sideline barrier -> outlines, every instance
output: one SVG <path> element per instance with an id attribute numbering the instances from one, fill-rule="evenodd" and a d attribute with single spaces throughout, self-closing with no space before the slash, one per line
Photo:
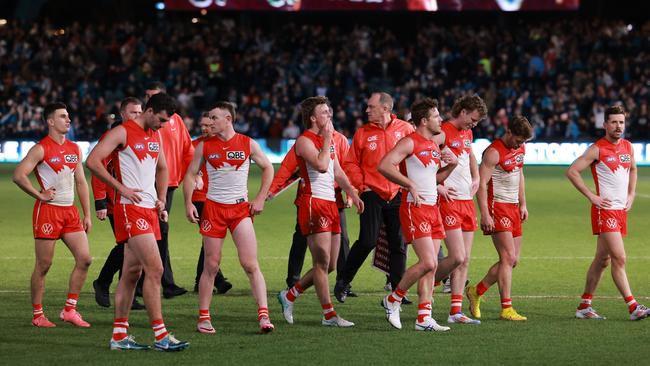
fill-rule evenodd
<path id="1" fill-rule="evenodd" d="M 526 152 L 525 163 L 529 165 L 568 165 L 581 155 L 593 142 L 581 142 L 577 143 L 567 142 L 528 142 L 526 146 Z M 14 163 L 19 162 L 36 142 L 32 141 L 20 141 L 10 140 L 0 142 L 0 163 Z M 256 139 L 262 149 L 272 163 L 280 163 L 287 152 L 295 142 L 295 140 L 278 140 Z M 650 166 L 650 141 L 632 143 L 637 166 Z M 483 151 L 491 142 L 485 139 L 476 139 L 473 144 L 473 149 L 479 162 Z M 84 160 L 97 141 L 76 141 L 81 149 Z"/>

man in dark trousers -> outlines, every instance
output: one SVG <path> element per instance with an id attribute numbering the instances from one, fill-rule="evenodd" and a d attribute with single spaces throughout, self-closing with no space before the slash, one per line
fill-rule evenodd
<path id="1" fill-rule="evenodd" d="M 360 230 L 359 237 L 352 247 L 340 276 L 334 288 L 334 295 L 339 302 L 345 302 L 351 282 L 360 268 L 377 243 L 381 223 L 385 223 L 390 252 L 390 281 L 393 289 L 398 284 L 405 270 L 406 262 L 406 248 L 400 232 L 399 209 L 400 203 L 399 186 L 389 181 L 376 170 L 382 157 L 402 138 L 415 131 L 410 123 L 399 119 L 392 113 L 393 103 L 392 97 L 386 93 L 372 93 L 368 100 L 367 113 L 369 122 L 356 131 L 349 151 L 343 164 L 343 168 L 354 187 L 358 190 L 366 208 L 360 216 Z"/>

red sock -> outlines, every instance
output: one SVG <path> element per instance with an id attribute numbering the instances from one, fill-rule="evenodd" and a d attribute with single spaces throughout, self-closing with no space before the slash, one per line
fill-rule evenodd
<path id="1" fill-rule="evenodd" d="M 418 310 L 417 321 L 421 323 L 422 322 L 423 322 L 425 318 L 430 317 L 431 317 L 431 308 L 432 310 L 431 302 L 423 302 L 425 303 L 420 303 L 418 306 Z"/>
<path id="2" fill-rule="evenodd" d="M 44 316 L 43 307 L 42 309 L 42 304 L 32 304 L 33 308 L 33 319 L 36 319 L 40 317 Z"/>
<path id="3" fill-rule="evenodd" d="M 398 286 L 397 289 L 388 296 L 388 301 L 392 303 L 393 302 L 400 302 L 401 304 L 402 298 L 406 296 L 407 292 L 406 290 L 402 290 Z"/>
<path id="4" fill-rule="evenodd" d="M 258 310 L 258 321 L 262 319 L 263 318 L 269 318 L 269 315 L 268 308 L 264 307 L 259 307 Z"/>
<path id="5" fill-rule="evenodd" d="M 206 321 L 210 321 L 211 319 L 211 317 L 209 309 L 200 309 L 199 312 L 199 322 Z"/>
<path id="6" fill-rule="evenodd" d="M 328 320 L 336 316 L 337 316 L 337 314 L 333 307 L 333 304 L 331 303 L 327 304 L 322 304 L 323 314 L 325 319 Z"/>
<path id="7" fill-rule="evenodd" d="M 114 319 L 113 328 L 113 332 L 112 339 L 115 341 L 120 341 L 127 337 L 128 335 L 128 330 L 129 326 L 127 318 L 116 318 Z"/>
<path id="8" fill-rule="evenodd" d="M 512 306 L 512 299 L 510 298 L 502 298 L 501 301 L 501 305 L 502 309 L 511 308 Z"/>
<path id="9" fill-rule="evenodd" d="M 484 284 L 483 281 L 482 281 L 477 284 L 476 289 L 478 295 L 481 296 L 490 288 Z"/>
<path id="10" fill-rule="evenodd" d="M 632 295 L 624 298 L 625 301 L 628 306 L 629 313 L 631 313 L 635 310 L 638 305 L 638 304 Z"/>
<path id="11" fill-rule="evenodd" d="M 593 295 L 589 293 L 583 293 L 582 298 L 581 296 L 581 301 L 577 309 L 580 310 L 586 309 L 587 308 L 591 306 Z"/>
<path id="12" fill-rule="evenodd" d="M 304 292 L 304 290 L 301 286 L 299 282 L 296 282 L 293 287 L 291 287 L 288 291 L 286 295 L 287 300 L 291 302 L 294 302 L 298 296 Z"/>
<path id="13" fill-rule="evenodd" d="M 162 319 L 158 319 L 151 322 L 151 325 L 153 329 L 156 342 L 157 341 L 159 341 L 169 334 L 168 333 L 166 329 L 166 328 Z"/>
<path id="14" fill-rule="evenodd" d="M 68 293 L 67 298 L 64 309 L 67 313 L 67 311 L 71 311 L 76 309 L 77 301 L 79 297 L 79 294 L 76 294 Z"/>
<path id="15" fill-rule="evenodd" d="M 451 297 L 451 302 L 450 315 L 453 315 L 461 312 L 462 308 L 463 295 L 461 294 L 452 294 Z"/>

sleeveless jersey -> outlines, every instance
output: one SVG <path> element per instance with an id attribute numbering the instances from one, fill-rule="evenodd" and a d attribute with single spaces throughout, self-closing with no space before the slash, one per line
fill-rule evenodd
<path id="1" fill-rule="evenodd" d="M 334 139 L 332 139 L 329 148 L 330 156 L 330 163 L 325 173 L 321 173 L 301 157 L 297 156 L 300 177 L 302 178 L 304 183 L 303 194 L 312 196 L 321 199 L 329 201 L 336 201 L 335 195 L 334 162 L 336 158 L 336 149 L 334 143 Z M 309 139 L 315 146 L 319 153 L 323 148 L 323 137 L 311 131 L 307 130 L 301 136 Z"/>
<path id="2" fill-rule="evenodd" d="M 71 206 L 74 201 L 74 173 L 80 158 L 80 150 L 77 144 L 66 139 L 63 144 L 59 144 L 50 137 L 47 136 L 38 143 L 42 146 L 44 153 L 43 160 L 38 163 L 35 169 L 35 173 L 38 181 L 42 189 L 56 188 L 55 196 L 52 201 L 46 203 L 59 206 Z"/>
<path id="3" fill-rule="evenodd" d="M 470 168 L 470 155 L 472 152 L 472 147 L 473 135 L 471 130 L 467 130 L 457 129 L 451 122 L 443 122 L 442 129 L 445 134 L 445 148 L 452 152 L 457 158 L 458 164 L 445 180 L 443 184 L 448 187 L 451 187 L 455 189 L 458 200 L 472 200 L 471 189 L 472 178 Z"/>
<path id="4" fill-rule="evenodd" d="M 218 203 L 227 204 L 234 204 L 248 201 L 248 176 L 250 164 L 250 138 L 237 132 L 232 138 L 227 141 L 223 141 L 216 136 L 205 140 L 203 144 L 203 155 L 208 182 L 207 199 Z"/>
<path id="5" fill-rule="evenodd" d="M 511 203 L 519 203 L 519 187 L 521 170 L 524 163 L 525 147 L 523 143 L 519 148 L 513 149 L 506 147 L 501 139 L 497 139 L 489 146 L 497 151 L 499 155 L 499 161 L 495 168 L 491 178 L 488 184 L 488 199 L 490 202 Z"/>
<path id="6" fill-rule="evenodd" d="M 135 203 L 117 193 L 116 196 L 116 202 L 122 204 L 133 204 L 140 207 L 147 208 L 154 208 L 157 197 L 155 185 L 156 173 L 156 168 L 161 146 L 159 134 L 155 131 L 151 130 L 146 130 L 132 120 L 130 120 L 115 128 L 124 128 L 126 132 L 126 145 L 115 150 L 115 155 L 112 160 L 114 165 L 115 173 L 116 178 L 125 186 L 132 189 L 140 189 L 139 195 L 142 199 L 140 203 Z"/>
<path id="7" fill-rule="evenodd" d="M 435 141 L 426 139 L 416 132 L 404 137 L 412 139 L 414 145 L 412 153 L 400 163 L 400 169 L 401 173 L 409 178 L 416 186 L 418 192 L 424 199 L 424 203 L 430 205 L 435 205 L 437 201 L 437 190 L 436 175 L 441 165 L 441 153 Z M 414 199 L 408 190 L 402 188 L 402 202 L 414 202 Z"/>
<path id="8" fill-rule="evenodd" d="M 595 144 L 599 147 L 599 153 L 598 160 L 591 165 L 591 169 L 595 184 L 597 194 L 603 198 L 609 199 L 613 210 L 622 210 L 626 208 L 629 180 L 629 175 L 632 161 L 633 151 L 631 143 L 627 140 L 623 139 L 617 144 L 612 143 L 601 137 Z"/>

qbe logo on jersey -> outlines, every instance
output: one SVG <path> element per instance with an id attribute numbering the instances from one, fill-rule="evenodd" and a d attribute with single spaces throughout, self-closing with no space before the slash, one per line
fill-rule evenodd
<path id="1" fill-rule="evenodd" d="M 148 142 L 148 151 L 151 152 L 159 152 L 160 148 L 160 146 L 158 142 Z"/>
<path id="2" fill-rule="evenodd" d="M 629 154 L 621 154 L 623 155 L 619 155 L 619 159 L 621 163 L 630 163 L 631 161 L 631 155 Z"/>
<path id="3" fill-rule="evenodd" d="M 244 160 L 246 159 L 245 152 L 243 151 L 227 151 L 226 156 L 227 159 L 230 160 Z"/>
<path id="4" fill-rule="evenodd" d="M 67 154 L 69 155 L 64 155 L 64 159 L 66 163 L 78 163 L 78 155 L 74 154 Z"/>

